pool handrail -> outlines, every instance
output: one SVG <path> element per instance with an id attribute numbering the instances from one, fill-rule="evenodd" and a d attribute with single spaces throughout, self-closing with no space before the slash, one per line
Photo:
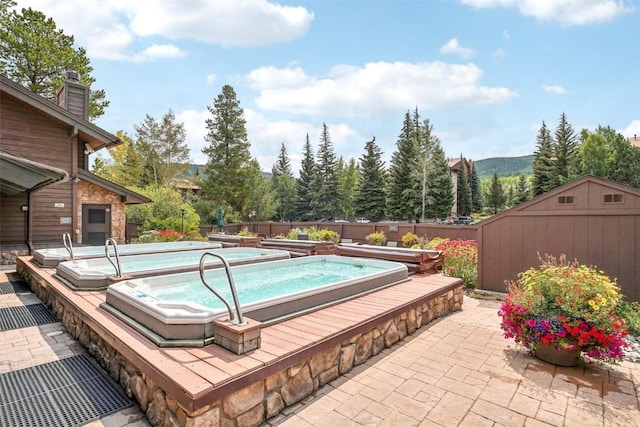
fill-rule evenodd
<path id="1" fill-rule="evenodd" d="M 108 238 L 105 242 L 105 256 L 113 266 L 116 271 L 116 277 L 121 279 L 122 275 L 122 270 L 119 255 L 117 243 L 113 238 Z M 109 254 L 109 245 L 113 245 L 116 260 L 114 264 L 114 262 Z"/>
<path id="2" fill-rule="evenodd" d="M 74 260 L 74 256 L 72 243 L 70 233 L 66 232 L 64 233 L 63 234 L 63 244 L 69 253 L 71 261 L 72 260 Z"/>
<path id="3" fill-rule="evenodd" d="M 241 310 L 235 284 L 232 277 L 228 261 L 221 255 L 210 252 L 205 252 L 201 257 L 199 265 L 199 271 L 201 280 L 206 287 L 217 297 L 224 303 L 229 313 L 229 320 L 230 322 L 241 326 L 246 324 L 243 317 L 242 310 Z M 227 300 L 214 289 L 207 281 L 204 275 L 204 260 L 207 255 L 220 259 L 224 267 L 227 277 L 238 318 L 236 321 L 232 308 Z"/>

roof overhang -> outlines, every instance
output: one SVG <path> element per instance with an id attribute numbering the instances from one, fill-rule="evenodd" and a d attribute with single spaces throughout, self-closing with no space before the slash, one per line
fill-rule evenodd
<path id="1" fill-rule="evenodd" d="M 69 180 L 69 174 L 64 170 L 23 158 L 9 153 L 5 151 L 0 150 L 0 196 L 10 196 L 29 191 L 33 191 L 57 182 L 63 182 Z"/>
<path id="2" fill-rule="evenodd" d="M 152 202 L 152 200 L 145 196 L 107 180 L 86 170 L 78 170 L 77 175 L 78 178 L 89 183 L 96 185 L 121 196 L 121 201 L 126 204 L 136 204 Z"/>

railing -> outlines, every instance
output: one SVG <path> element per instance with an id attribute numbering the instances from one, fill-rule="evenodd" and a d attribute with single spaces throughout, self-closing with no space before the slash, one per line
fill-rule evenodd
<path id="1" fill-rule="evenodd" d="M 245 325 L 244 318 L 240 306 L 234 282 L 230 271 L 230 267 L 226 259 L 221 255 L 209 252 L 205 252 L 200 259 L 199 267 L 200 277 L 204 285 L 217 297 L 224 303 L 229 313 L 230 322 L 240 325 Z M 228 301 L 215 290 L 207 281 L 204 274 L 204 261 L 207 256 L 212 256 L 221 260 L 227 276 L 238 319 L 236 320 L 232 309 Z"/>
<path id="2" fill-rule="evenodd" d="M 105 242 L 105 253 L 106 257 L 112 265 L 116 271 L 116 277 L 118 278 L 122 277 L 122 272 L 119 255 L 117 243 L 113 238 L 108 238 Z M 114 249 L 115 259 L 115 263 L 109 254 L 109 246 L 112 245 Z"/>
<path id="3" fill-rule="evenodd" d="M 63 244 L 69 253 L 71 260 L 75 259 L 74 258 L 73 248 L 70 233 L 66 232 L 64 233 L 63 234 Z"/>

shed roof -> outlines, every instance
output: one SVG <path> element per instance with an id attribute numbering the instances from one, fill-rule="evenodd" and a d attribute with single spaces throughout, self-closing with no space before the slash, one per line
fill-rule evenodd
<path id="1" fill-rule="evenodd" d="M 632 194 L 636 197 L 640 198 L 640 189 L 626 185 L 607 179 L 591 175 L 587 175 L 570 182 L 557 187 L 537 196 L 530 200 L 517 205 L 478 223 L 479 226 L 483 226 L 498 220 L 515 212 L 525 211 L 530 207 L 544 200 L 558 196 L 572 189 L 583 185 L 587 183 L 595 183 L 610 188 L 615 191 Z"/>
<path id="2" fill-rule="evenodd" d="M 66 171 L 21 157 L 12 154 L 4 150 L 0 150 L 0 196 L 12 196 L 27 191 L 32 191 L 57 182 L 63 182 L 68 180 L 69 176 Z"/>
<path id="3" fill-rule="evenodd" d="M 106 189 L 121 196 L 122 201 L 126 204 L 138 204 L 151 202 L 152 200 L 145 196 L 114 183 L 85 170 L 78 170 L 77 177 L 82 180 Z"/>

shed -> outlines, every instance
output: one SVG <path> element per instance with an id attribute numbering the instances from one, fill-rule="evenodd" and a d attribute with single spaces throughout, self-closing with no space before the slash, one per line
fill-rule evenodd
<path id="1" fill-rule="evenodd" d="M 598 177 L 588 175 L 556 188 L 477 224 L 478 232 L 478 289 L 502 292 L 506 290 L 504 281 L 517 279 L 518 273 L 539 265 L 539 256 L 546 254 L 557 256 L 565 254 L 569 260 L 577 259 L 580 263 L 594 266 L 610 277 L 617 279 L 622 291 L 629 301 L 640 301 L 640 190 Z"/>

